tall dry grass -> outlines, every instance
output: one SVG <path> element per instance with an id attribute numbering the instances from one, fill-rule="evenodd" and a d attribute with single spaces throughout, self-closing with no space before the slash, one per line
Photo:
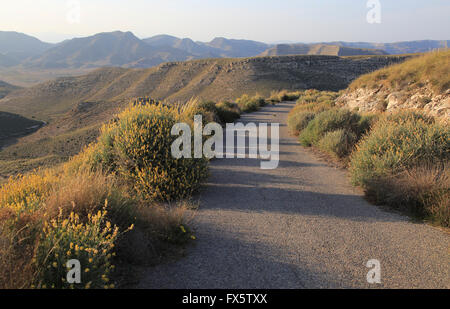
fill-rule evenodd
<path id="1" fill-rule="evenodd" d="M 438 164 L 424 163 L 424 164 L 410 168 L 398 174 L 376 179 L 373 182 L 368 188 L 368 197 L 378 203 L 386 204 L 392 207 L 422 218 L 426 218 L 432 222 L 442 226 L 450 227 L 450 168 L 448 163 L 444 164 Z"/>
<path id="2" fill-rule="evenodd" d="M 354 90 L 358 88 L 375 88 L 383 86 L 389 89 L 402 89 L 420 87 L 429 84 L 437 94 L 444 92 L 450 88 L 450 58 L 450 49 L 428 52 L 420 56 L 417 56 L 402 63 L 390 66 L 362 76 L 355 80 L 348 88 Z"/>

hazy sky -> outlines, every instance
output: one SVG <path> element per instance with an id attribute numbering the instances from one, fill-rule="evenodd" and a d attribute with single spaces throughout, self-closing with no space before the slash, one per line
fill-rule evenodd
<path id="1" fill-rule="evenodd" d="M 36 36 L 45 41 L 58 41 L 76 36 L 84 36 L 117 30 L 130 31 L 142 38 L 158 34 L 168 34 L 180 37 L 189 37 L 195 40 L 208 41 L 217 36 L 232 38 L 242 38 L 270 42 L 286 41 L 301 42 L 333 41 L 337 40 L 354 41 L 386 42 L 425 39 L 450 39 L 450 0 L 379 0 L 381 7 L 381 23 L 367 23 L 367 14 L 371 9 L 367 7 L 369 0 L 185 0 L 19 0 L 2 0 L 0 15 L 0 30 L 12 30 Z M 80 19 L 77 23 L 77 2 L 80 7 Z"/>

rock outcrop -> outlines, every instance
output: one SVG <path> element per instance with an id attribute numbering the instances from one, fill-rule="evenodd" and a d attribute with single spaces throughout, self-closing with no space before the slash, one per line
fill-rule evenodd
<path id="1" fill-rule="evenodd" d="M 343 107 L 347 107 L 351 109 L 356 109 L 361 112 L 371 112 L 378 111 L 393 112 L 405 109 L 415 110 L 419 110 L 426 114 L 448 123 L 450 122 L 450 89 L 441 94 L 435 94 L 429 87 L 425 86 L 416 89 L 410 93 L 403 91 L 390 91 L 382 87 L 375 89 L 360 88 L 353 91 L 346 92 L 338 98 L 336 105 Z"/>

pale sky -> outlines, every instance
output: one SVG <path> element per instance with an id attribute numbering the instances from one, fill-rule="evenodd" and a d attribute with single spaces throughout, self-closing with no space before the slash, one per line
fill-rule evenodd
<path id="1" fill-rule="evenodd" d="M 288 41 L 293 42 L 350 41 L 387 42 L 428 39 L 450 39 L 450 0 L 378 0 L 381 5 L 381 23 L 367 23 L 367 14 L 371 9 L 366 6 L 372 0 L 196 0 L 3 0 L 0 11 L 0 30 L 21 32 L 35 36 L 44 41 L 55 42 L 70 38 L 117 30 L 131 31 L 140 38 L 148 37 L 158 34 L 168 34 L 180 37 L 189 37 L 195 40 L 208 41 L 218 36 L 271 42 Z M 77 2 L 80 8 L 79 21 L 77 23 Z"/>

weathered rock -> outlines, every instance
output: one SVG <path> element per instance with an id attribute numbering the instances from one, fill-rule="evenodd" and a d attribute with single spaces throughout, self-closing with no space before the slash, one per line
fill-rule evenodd
<path id="1" fill-rule="evenodd" d="M 396 91 L 392 92 L 385 88 L 371 89 L 363 88 L 359 88 L 353 91 L 350 90 L 339 97 L 336 103 L 339 106 L 357 110 L 363 112 L 384 111 L 388 113 L 407 109 L 421 111 L 426 114 L 435 117 L 445 123 L 450 123 L 450 89 L 441 94 L 436 94 L 428 84 L 424 86 L 410 91 Z"/>

